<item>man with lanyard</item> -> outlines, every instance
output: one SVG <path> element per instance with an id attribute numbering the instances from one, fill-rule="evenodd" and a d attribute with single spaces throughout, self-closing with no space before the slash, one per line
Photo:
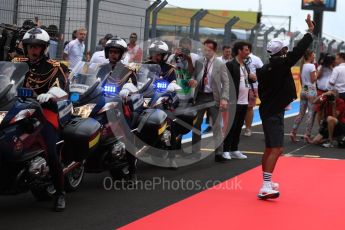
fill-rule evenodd
<path id="1" fill-rule="evenodd" d="M 24 81 L 23 86 L 27 88 L 32 88 L 37 95 L 37 99 L 42 105 L 43 111 L 47 121 L 44 125 L 41 133 L 47 147 L 48 157 L 48 163 L 54 186 L 56 190 L 54 207 L 56 211 L 64 211 L 65 205 L 64 176 L 59 154 L 57 153 L 56 144 L 58 142 L 59 130 L 59 125 L 56 105 L 47 102 L 51 99 L 56 99 L 60 97 L 59 94 L 63 94 L 68 95 L 63 91 L 66 87 L 66 76 L 67 68 L 58 62 L 50 59 L 45 55 L 49 42 L 49 36 L 47 32 L 39 28 L 34 28 L 26 32 L 22 40 L 23 44 L 24 53 L 27 58 L 23 59 L 14 59 L 13 62 L 24 61 L 29 65 L 29 71 L 26 75 Z"/>
<path id="2" fill-rule="evenodd" d="M 250 53 L 249 44 L 245 42 L 238 42 L 234 44 L 233 50 L 233 54 L 236 55 L 234 59 L 226 64 L 234 83 L 236 91 L 237 101 L 236 112 L 234 120 L 231 127 L 230 131 L 224 140 L 223 151 L 223 157 L 230 160 L 231 158 L 242 159 L 248 158 L 241 152 L 238 149 L 242 127 L 245 119 L 248 107 L 248 100 L 249 90 L 253 88 L 252 83 L 256 81 L 256 76 L 250 74 L 250 70 L 245 61 Z"/>
<path id="3" fill-rule="evenodd" d="M 254 87 L 249 90 L 248 108 L 246 116 L 245 121 L 246 128 L 244 132 L 244 136 L 250 137 L 252 134 L 251 128 L 253 120 L 254 114 L 254 108 L 256 105 L 256 103 L 258 95 L 258 84 L 256 81 L 254 84 L 253 82 L 253 86 Z M 250 43 L 249 46 L 250 53 L 247 59 L 247 64 L 249 68 L 251 76 L 252 74 L 254 79 L 256 76 L 256 69 L 262 68 L 263 64 L 263 63 L 261 59 L 257 56 L 252 53 L 252 46 Z"/>
<path id="4" fill-rule="evenodd" d="M 204 57 L 203 57 L 196 61 L 194 77 L 189 81 L 190 87 L 196 87 L 194 96 L 195 106 L 200 107 L 197 114 L 197 120 L 195 126 L 196 129 L 200 131 L 205 112 L 209 111 L 212 121 L 214 146 L 215 150 L 215 162 L 224 162 L 229 159 L 223 158 L 221 140 L 222 142 L 220 115 L 219 111 L 227 109 L 229 102 L 230 93 L 229 92 L 230 86 L 228 72 L 225 65 L 221 61 L 216 58 L 217 42 L 208 38 L 204 43 Z M 193 154 L 196 158 L 201 158 L 201 134 L 193 132 L 192 142 L 193 146 L 192 148 Z"/>

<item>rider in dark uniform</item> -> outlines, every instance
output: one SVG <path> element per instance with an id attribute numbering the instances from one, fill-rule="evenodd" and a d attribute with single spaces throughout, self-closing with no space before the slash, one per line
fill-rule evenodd
<path id="1" fill-rule="evenodd" d="M 133 70 L 121 62 L 124 57 L 127 50 L 127 45 L 125 41 L 120 38 L 116 37 L 111 39 L 106 43 L 104 51 L 105 53 L 105 57 L 109 60 L 109 64 L 105 64 L 101 69 L 99 75 L 108 75 L 106 82 L 108 84 L 114 84 L 122 88 L 123 84 L 130 82 L 137 86 L 137 80 Z"/>
<path id="2" fill-rule="evenodd" d="M 149 61 L 148 61 L 143 64 L 159 64 L 161 68 L 161 71 L 160 76 L 162 77 L 169 82 L 176 81 L 176 77 L 175 70 L 174 66 L 171 65 L 166 62 L 168 58 L 168 53 L 169 49 L 167 44 L 165 42 L 161 41 L 155 41 L 150 45 L 149 50 L 149 56 L 150 54 Z"/>
<path id="3" fill-rule="evenodd" d="M 100 76 L 106 76 L 106 80 L 104 84 L 113 84 L 118 86 L 118 90 L 121 90 L 124 84 L 129 83 L 133 83 L 136 87 L 137 83 L 137 79 L 133 69 L 130 68 L 121 62 L 124 58 L 127 51 L 127 43 L 121 38 L 116 37 L 111 39 L 106 43 L 104 51 L 105 53 L 105 58 L 109 59 L 109 63 L 102 66 L 98 74 Z M 129 181 L 136 182 L 136 165 L 137 159 L 131 154 L 127 152 L 127 157 L 129 164 L 129 177 L 127 178 Z M 125 146 L 129 148 L 132 146 Z"/>
<path id="4" fill-rule="evenodd" d="M 56 211 L 63 211 L 65 207 L 64 175 L 59 154 L 57 153 L 56 144 L 58 141 L 59 125 L 56 105 L 47 102 L 51 99 L 58 97 L 49 91 L 55 86 L 59 90 L 65 90 L 66 86 L 66 81 L 67 67 L 56 61 L 48 59 L 45 53 L 49 43 L 49 36 L 46 31 L 39 28 L 34 28 L 26 32 L 22 40 L 23 44 L 23 48 L 26 58 L 14 58 L 12 62 L 26 62 L 29 66 L 29 70 L 24 79 L 23 87 L 32 88 L 37 96 L 37 100 L 42 104 L 43 111 L 47 121 L 44 126 L 41 133 L 47 147 L 48 157 L 48 162 L 54 186 L 56 190 L 56 194 L 54 206 Z"/>

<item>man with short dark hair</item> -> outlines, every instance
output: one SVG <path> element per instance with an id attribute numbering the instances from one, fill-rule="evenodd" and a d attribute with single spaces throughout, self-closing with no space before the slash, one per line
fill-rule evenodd
<path id="1" fill-rule="evenodd" d="M 73 69 L 76 64 L 80 61 L 82 61 L 84 57 L 85 47 L 84 41 L 86 40 L 87 30 L 84 28 L 80 28 L 77 32 L 77 38 L 74 40 L 70 42 L 66 46 L 64 50 L 63 58 L 69 62 L 69 68 L 72 69 Z"/>
<path id="2" fill-rule="evenodd" d="M 246 116 L 248 105 L 248 101 L 249 89 L 253 87 L 252 83 L 256 81 L 256 76 L 250 75 L 250 71 L 248 66 L 245 61 L 250 53 L 249 46 L 248 42 L 238 42 L 234 44 L 233 53 L 235 57 L 231 62 L 225 63 L 229 71 L 235 86 L 237 99 L 236 114 L 229 133 L 227 135 L 224 140 L 223 149 L 223 157 L 228 158 L 245 159 L 248 157 L 241 152 L 240 152 L 238 148 L 242 128 Z"/>
<path id="3" fill-rule="evenodd" d="M 330 89 L 334 89 L 335 90 L 339 93 L 339 97 L 345 100 L 345 53 L 339 53 L 336 55 L 336 59 L 335 61 L 337 65 L 333 70 L 332 75 L 329 81 Z"/>
<path id="4" fill-rule="evenodd" d="M 136 33 L 131 33 L 130 38 L 129 36 L 129 41 L 130 41 L 127 46 L 128 46 L 129 61 L 128 61 L 129 63 L 133 62 L 138 63 L 142 62 L 142 58 L 143 52 L 139 45 L 137 44 L 136 43 L 138 38 Z"/>
<path id="5" fill-rule="evenodd" d="M 251 137 L 252 133 L 251 129 L 254 115 L 254 108 L 256 105 L 256 103 L 258 95 L 258 85 L 256 81 L 254 84 L 253 82 L 253 86 L 254 87 L 249 90 L 248 108 L 245 120 L 245 125 L 246 127 L 244 132 L 244 136 Z M 250 53 L 248 57 L 247 62 L 250 72 L 250 74 L 256 77 L 256 69 L 262 68 L 263 64 L 263 63 L 261 59 L 257 56 L 252 53 L 252 46 L 250 43 L 249 46 Z"/>
<path id="6" fill-rule="evenodd" d="M 198 110 L 195 128 L 200 131 L 205 112 L 208 111 L 211 115 L 213 126 L 213 138 L 215 146 L 215 162 L 223 162 L 229 160 L 222 156 L 222 150 L 221 142 L 222 138 L 221 131 L 220 115 L 219 110 L 224 110 L 227 108 L 229 101 L 229 89 L 230 89 L 228 73 L 225 65 L 221 61 L 216 58 L 217 43 L 214 40 L 208 39 L 204 43 L 204 56 L 197 61 L 195 65 L 195 72 L 193 78 L 188 82 L 192 87 L 196 87 L 194 99 L 195 105 L 202 107 Z M 193 132 L 192 142 L 193 144 L 193 152 L 196 156 L 201 157 L 200 153 L 201 147 L 201 134 Z"/>
<path id="7" fill-rule="evenodd" d="M 270 41 L 267 46 L 267 52 L 271 57 L 268 64 L 257 70 L 257 74 L 259 86 L 258 90 L 261 102 L 259 110 L 262 121 L 265 138 L 266 147 L 262 158 L 263 180 L 263 184 L 257 196 L 261 199 L 271 199 L 278 198 L 280 194 L 278 190 L 278 184 L 272 182 L 271 178 L 277 161 L 279 157 L 283 152 L 284 132 L 284 115 L 285 109 L 291 102 L 297 98 L 295 84 L 291 71 L 291 67 L 295 65 L 302 57 L 313 41 L 312 33 L 314 29 L 314 25 L 309 14 L 306 20 L 309 28 L 309 33 L 305 34 L 303 38 L 293 50 L 289 53 L 286 44 L 281 40 L 277 38 Z"/>
<path id="8" fill-rule="evenodd" d="M 231 47 L 227 45 L 224 45 L 222 49 L 223 53 L 221 57 L 218 57 L 219 61 L 220 59 L 224 64 L 232 60 L 232 56 Z"/>
<path id="9" fill-rule="evenodd" d="M 58 27 L 55 25 L 49 25 L 47 29 L 47 31 L 50 37 L 49 48 L 49 56 L 51 59 L 55 59 L 57 58 L 58 40 Z"/>

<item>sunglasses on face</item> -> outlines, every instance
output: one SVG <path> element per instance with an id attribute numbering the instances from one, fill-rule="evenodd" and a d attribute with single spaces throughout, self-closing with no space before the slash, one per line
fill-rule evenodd
<path id="1" fill-rule="evenodd" d="M 28 49 L 36 49 L 42 47 L 39 45 L 33 44 L 35 45 L 28 45 Z"/>
<path id="2" fill-rule="evenodd" d="M 122 52 L 119 50 L 109 50 L 109 54 L 119 54 Z"/>

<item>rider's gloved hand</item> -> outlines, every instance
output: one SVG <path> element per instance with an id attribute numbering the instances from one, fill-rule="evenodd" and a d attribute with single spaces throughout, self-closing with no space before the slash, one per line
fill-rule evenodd
<path id="1" fill-rule="evenodd" d="M 40 103 L 44 103 L 49 101 L 50 99 L 54 98 L 54 96 L 48 93 L 46 93 L 38 95 L 37 99 Z"/>
<path id="2" fill-rule="evenodd" d="M 122 89 L 119 94 L 122 98 L 127 98 L 129 96 L 130 92 L 130 90 L 126 89 Z"/>

